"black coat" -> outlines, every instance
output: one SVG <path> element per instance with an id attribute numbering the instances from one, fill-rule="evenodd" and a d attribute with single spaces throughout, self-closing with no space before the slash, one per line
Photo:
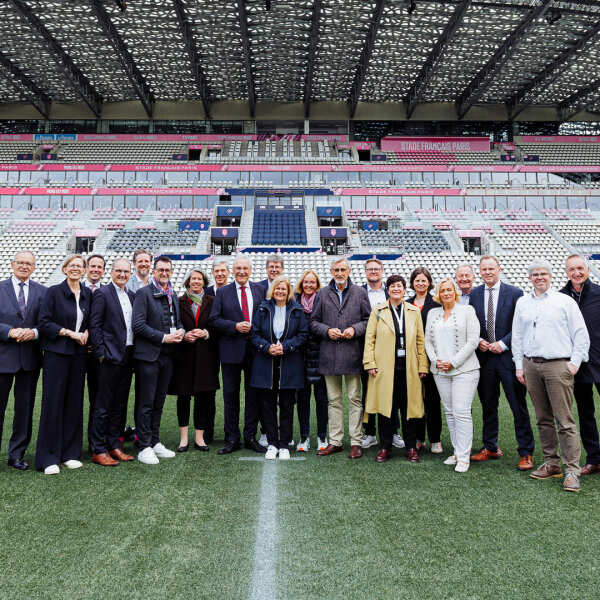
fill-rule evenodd
<path id="1" fill-rule="evenodd" d="M 586 324 L 590 339 L 589 358 L 587 362 L 582 363 L 578 372 L 575 377 L 577 381 L 584 383 L 600 383 L 600 286 L 593 283 L 588 279 L 583 286 L 579 300 L 573 293 L 572 285 L 570 281 L 567 284 L 560 292 L 573 297 L 578 304 Z"/>
<path id="2" fill-rule="evenodd" d="M 304 360 L 305 378 L 307 384 L 315 385 L 321 382 L 323 376 L 319 373 L 320 339 L 314 334 L 309 332 L 309 337 L 304 349 Z M 301 305 L 301 294 L 296 294 L 296 301 Z M 307 319 L 310 319 L 310 314 L 306 314 Z"/>
<path id="3" fill-rule="evenodd" d="M 424 332 L 426 329 L 427 319 L 429 311 L 434 308 L 442 306 L 434 300 L 431 294 L 427 293 L 424 304 L 421 310 L 421 315 L 423 326 Z M 411 304 L 415 305 L 415 301 L 417 297 L 415 293 L 408 301 Z"/>

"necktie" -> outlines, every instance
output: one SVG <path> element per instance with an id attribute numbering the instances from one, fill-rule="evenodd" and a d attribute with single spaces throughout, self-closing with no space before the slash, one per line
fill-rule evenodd
<path id="1" fill-rule="evenodd" d="M 248 301 L 246 293 L 246 286 L 240 286 L 241 294 L 241 301 L 242 313 L 245 321 L 250 321 Z"/>
<path id="2" fill-rule="evenodd" d="M 96 288 L 95 284 L 91 284 L 90 289 L 92 293 L 94 292 Z"/>
<path id="3" fill-rule="evenodd" d="M 487 317 L 486 327 L 487 331 L 488 342 L 492 343 L 496 341 L 495 338 L 495 331 L 494 323 L 495 321 L 494 316 L 493 293 L 493 288 L 486 288 L 489 292 L 488 302 Z"/>
<path id="4" fill-rule="evenodd" d="M 25 318 L 26 310 L 26 304 L 24 292 L 24 282 L 20 282 L 19 285 L 20 288 L 18 298 L 18 302 L 20 314 L 21 314 L 22 318 Z"/>

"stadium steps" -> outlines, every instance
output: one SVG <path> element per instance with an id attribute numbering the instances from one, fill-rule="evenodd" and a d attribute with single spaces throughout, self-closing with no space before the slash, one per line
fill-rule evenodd
<path id="1" fill-rule="evenodd" d="M 254 210 L 243 210 L 242 216 L 240 224 L 238 241 L 238 245 L 242 247 L 248 247 L 252 245 L 252 234 L 253 228 Z"/>
<path id="2" fill-rule="evenodd" d="M 319 233 L 318 221 L 316 213 L 316 210 L 305 212 L 305 217 L 307 240 L 307 246 L 318 247 L 321 245 Z"/>

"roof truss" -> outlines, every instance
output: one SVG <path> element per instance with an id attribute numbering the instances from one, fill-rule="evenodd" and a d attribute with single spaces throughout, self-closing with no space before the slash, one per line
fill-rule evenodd
<path id="1" fill-rule="evenodd" d="M 251 117 L 255 118 L 256 110 L 256 99 L 254 77 L 252 69 L 249 34 L 248 27 L 248 18 L 245 4 L 245 0 L 238 0 L 238 7 L 240 30 L 242 45 L 247 86 L 248 98 Z"/>
<path id="2" fill-rule="evenodd" d="M 304 89 L 304 99 L 303 97 L 305 119 L 310 116 L 310 105 L 312 93 L 317 45 L 318 45 L 320 21 L 322 9 L 322 0 L 315 0 L 312 13 L 309 46 L 307 70 L 305 78 Z"/>
<path id="3" fill-rule="evenodd" d="M 561 120 L 568 120 L 578 113 L 588 110 L 598 104 L 600 100 L 600 80 L 596 80 L 595 82 L 572 95 L 559 104 L 559 109 Z"/>

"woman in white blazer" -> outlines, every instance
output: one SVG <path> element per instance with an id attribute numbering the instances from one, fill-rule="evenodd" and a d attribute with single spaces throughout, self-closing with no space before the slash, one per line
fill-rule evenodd
<path id="1" fill-rule="evenodd" d="M 454 453 L 444 463 L 455 466 L 456 472 L 465 472 L 469 469 L 470 455 L 473 438 L 473 426 L 471 412 L 472 403 L 479 379 L 479 362 L 475 353 L 479 341 L 480 327 L 479 321 L 472 306 L 459 304 L 460 291 L 454 280 L 448 277 L 438 283 L 433 298 L 441 307 L 430 310 L 428 317 L 425 338 L 425 348 L 431 362 L 430 369 L 433 374 L 443 404 Z"/>

